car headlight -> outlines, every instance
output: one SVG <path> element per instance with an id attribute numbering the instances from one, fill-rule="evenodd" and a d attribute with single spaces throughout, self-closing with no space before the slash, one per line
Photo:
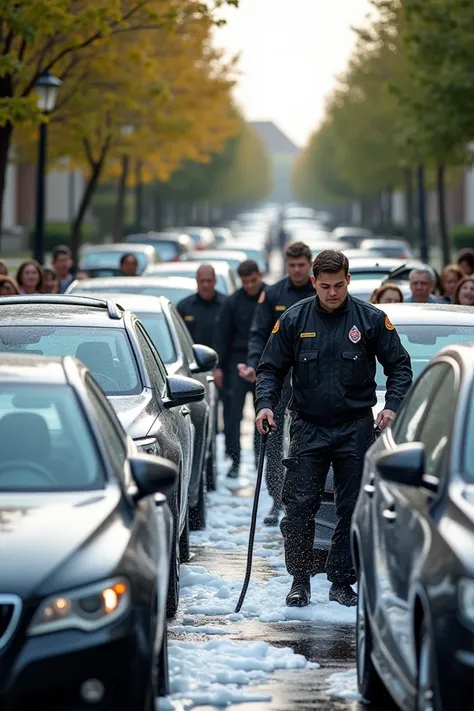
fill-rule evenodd
<path id="1" fill-rule="evenodd" d="M 458 586 L 458 598 L 460 611 L 467 620 L 474 623 L 474 580 L 465 578 L 460 580 Z"/>
<path id="2" fill-rule="evenodd" d="M 121 578 L 101 582 L 75 590 L 64 595 L 53 596 L 43 601 L 36 612 L 28 629 L 28 635 L 46 634 L 60 630 L 73 628 L 85 631 L 93 631 L 114 621 L 126 612 L 130 606 L 130 587 L 128 582 Z"/>
<path id="3" fill-rule="evenodd" d="M 135 444 L 140 452 L 156 456 L 161 456 L 161 450 L 160 446 L 156 437 L 150 437 L 148 438 L 134 439 Z"/>

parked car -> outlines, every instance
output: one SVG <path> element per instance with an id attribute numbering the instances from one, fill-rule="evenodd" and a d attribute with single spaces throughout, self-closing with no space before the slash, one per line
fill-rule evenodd
<path id="1" fill-rule="evenodd" d="M 194 428 L 189 417 L 189 403 L 204 399 L 205 390 L 202 384 L 192 379 L 167 375 L 165 367 L 142 325 L 134 315 L 117 307 L 111 300 L 92 299 L 86 296 L 54 295 L 6 297 L 0 300 L 0 351 L 52 356 L 74 355 L 87 366 L 109 399 L 125 429 L 142 452 L 163 456 L 178 465 L 179 475 L 176 487 L 169 497 L 169 504 L 173 515 L 174 527 L 168 603 L 168 612 L 171 617 L 176 612 L 179 595 L 179 564 L 189 556 L 188 510 L 188 489 L 192 466 L 194 442 Z"/>
<path id="2" fill-rule="evenodd" d="M 131 253 L 135 256 L 138 262 L 138 274 L 143 273 L 148 266 L 152 266 L 162 261 L 153 248 L 153 247 L 147 244 L 132 244 L 117 243 L 115 244 L 89 245 L 84 248 L 80 262 L 79 269 L 87 272 L 91 278 L 98 277 L 108 277 L 121 276 L 120 259 L 124 254 Z"/>
<path id="3" fill-rule="evenodd" d="M 127 437 L 108 401 L 85 366 L 72 357 L 57 358 L 11 354 L 0 355 L 0 434 L 3 456 L 0 466 L 0 513 L 5 549 L 2 559 L 0 646 L 2 662 L 2 705 L 9 709 L 58 708 L 85 708 L 92 704 L 99 708 L 148 711 L 154 707 L 156 694 L 168 694 L 166 607 L 172 525 L 171 514 L 163 492 L 175 488 L 178 467 L 166 460 L 139 453 L 131 438 Z"/>
<path id="4" fill-rule="evenodd" d="M 225 243 L 235 240 L 231 229 L 227 227 L 212 227 L 212 231 L 214 235 L 216 242 L 216 247 L 220 247 L 222 245 L 227 244 Z"/>
<path id="5" fill-rule="evenodd" d="M 375 256 L 367 259 L 357 259 L 349 263 L 349 271 L 353 280 L 358 279 L 378 278 L 383 279 L 404 264 L 402 260 L 387 258 L 380 258 Z M 152 269 L 157 268 L 152 266 Z"/>
<path id="6" fill-rule="evenodd" d="M 411 271 L 415 268 L 420 267 L 421 262 L 414 260 L 407 261 L 404 262 L 398 266 L 394 266 L 387 275 L 383 278 L 382 283 L 394 283 L 401 285 L 404 283 L 408 283 Z M 441 281 L 440 276 L 436 270 L 431 267 L 435 274 L 436 279 L 435 284 L 435 291 L 441 292 Z"/>
<path id="7" fill-rule="evenodd" d="M 361 249 L 375 252 L 377 256 L 381 256 L 389 258 L 401 259 L 406 260 L 415 258 L 413 252 L 409 244 L 404 240 L 376 237 L 377 238 L 365 239 L 359 244 Z"/>
<path id="8" fill-rule="evenodd" d="M 143 325 L 166 367 L 168 375 L 180 375 L 195 378 L 205 387 L 207 397 L 202 401 L 190 404 L 191 419 L 194 426 L 195 441 L 191 475 L 188 490 L 189 522 L 191 530 L 198 530 L 205 527 L 206 517 L 206 472 L 209 471 L 212 477 L 215 471 L 215 408 L 217 404 L 211 372 L 217 364 L 217 354 L 211 349 L 201 344 L 194 344 L 181 318 L 169 300 L 162 297 L 122 294 L 107 294 L 109 298 L 125 309 L 134 313 Z"/>
<path id="9" fill-rule="evenodd" d="M 331 234 L 335 240 L 339 240 L 350 243 L 351 247 L 358 248 L 363 240 L 375 237 L 372 231 L 364 228 L 347 226 L 339 226 L 333 230 Z"/>
<path id="10" fill-rule="evenodd" d="M 181 227 L 183 233 L 190 236 L 194 243 L 194 249 L 202 250 L 207 249 L 214 249 L 216 246 L 216 239 L 211 229 L 206 227 L 195 226 Z"/>
<path id="11" fill-rule="evenodd" d="M 266 273 L 268 268 L 267 258 L 269 257 L 265 246 L 261 247 L 257 244 L 241 240 L 236 240 L 219 246 L 219 251 L 226 253 L 236 251 L 245 253 L 246 259 L 254 260 L 258 265 L 262 273 Z"/>
<path id="12" fill-rule="evenodd" d="M 453 344 L 474 342 L 474 310 L 470 307 L 439 304 L 410 304 L 383 304 L 377 306 L 387 314 L 397 331 L 403 344 L 410 355 L 415 379 L 428 363 L 443 347 Z M 316 518 L 317 524 L 316 528 L 315 547 L 328 550 L 336 521 L 333 493 L 333 474 L 331 469 L 328 476 L 322 504 Z M 377 361 L 376 376 L 377 389 L 376 394 L 377 401 L 373 408 L 374 417 L 383 409 L 385 401 L 386 379 L 381 366 Z M 289 444 L 289 414 L 285 419 L 284 453 L 286 457 Z"/>
<path id="13" fill-rule="evenodd" d="M 110 293 L 131 294 L 141 294 L 151 296 L 163 296 L 169 299 L 175 305 L 188 296 L 196 292 L 196 279 L 181 277 L 173 277 L 143 276 L 136 278 L 131 277 L 75 280 L 68 288 L 66 294 L 106 294 Z"/>
<path id="14" fill-rule="evenodd" d="M 474 350 L 472 344 L 449 345 L 440 351 L 421 374 L 407 395 L 392 427 L 385 431 L 367 453 L 362 484 L 351 529 L 353 555 L 358 578 L 357 653 L 359 691 L 366 700 L 378 705 L 387 697 L 387 690 L 402 711 L 469 711 L 473 708 L 474 611 Z M 417 336 L 417 344 L 427 350 L 444 343 L 472 340 L 472 326 L 445 324 L 449 338 L 427 324 Z M 456 319 L 456 311 L 446 311 L 452 318 Z"/>
<path id="15" fill-rule="evenodd" d="M 144 234 L 128 235 L 125 239 L 126 244 L 133 244 L 137 242 L 143 242 L 153 247 L 158 258 L 157 261 L 164 262 L 177 261 L 183 255 L 195 249 L 194 243 L 189 235 L 178 232 L 149 232 Z"/>
<path id="16" fill-rule="evenodd" d="M 229 265 L 229 266 L 237 277 L 237 270 L 239 265 L 248 258 L 245 251 L 218 249 L 214 250 L 206 250 L 206 262 L 223 262 Z M 182 261 L 190 262 L 203 262 L 203 254 L 199 251 L 193 251 L 182 257 Z"/>
<path id="17" fill-rule="evenodd" d="M 376 275 L 373 276 L 376 278 L 358 279 L 351 280 L 349 287 L 349 293 L 353 296 L 365 301 L 370 301 L 371 296 L 375 289 L 379 288 L 383 281 Z M 405 299 L 412 294 L 411 293 L 408 282 L 403 282 L 399 286 Z"/>
<path id="18" fill-rule="evenodd" d="M 216 275 L 216 289 L 226 296 L 230 295 L 236 291 L 238 287 L 238 283 L 234 271 L 226 262 L 210 260 L 205 259 L 207 257 L 203 253 L 201 263 L 210 264 L 214 268 Z M 151 268 L 145 273 L 145 276 L 177 276 L 195 279 L 197 269 L 199 265 L 195 262 L 181 262 L 169 264 L 161 264 Z"/>

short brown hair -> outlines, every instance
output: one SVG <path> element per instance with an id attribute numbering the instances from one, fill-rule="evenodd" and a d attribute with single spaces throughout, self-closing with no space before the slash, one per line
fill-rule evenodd
<path id="1" fill-rule="evenodd" d="M 308 245 L 300 241 L 296 241 L 298 242 L 293 242 L 287 245 L 285 249 L 285 259 L 293 259 L 304 258 L 311 262 L 312 260 L 312 254 L 311 250 Z"/>
<path id="2" fill-rule="evenodd" d="M 349 271 L 349 263 L 347 257 L 342 252 L 330 249 L 328 250 L 324 250 L 318 254 L 313 263 L 312 269 L 314 277 L 316 280 L 321 273 L 336 273 L 343 270 L 346 277 Z"/>
<path id="3" fill-rule="evenodd" d="M 474 275 L 467 275 L 462 279 L 458 282 L 454 297 L 453 303 L 459 305 L 459 294 L 462 287 L 465 283 L 470 282 L 474 283 Z"/>
<path id="4" fill-rule="evenodd" d="M 391 283 L 387 283 L 374 290 L 372 294 L 369 302 L 375 304 L 380 303 L 380 298 L 388 291 L 393 291 L 397 292 L 400 297 L 400 302 L 403 303 L 404 299 L 403 292 L 397 284 Z"/>
<path id="5" fill-rule="evenodd" d="M 459 266 L 464 260 L 468 264 L 470 268 L 474 271 L 474 250 L 471 248 L 466 248 L 461 250 L 457 256 L 456 262 Z"/>
<path id="6" fill-rule="evenodd" d="M 260 273 L 260 269 L 256 261 L 251 259 L 247 259 L 239 264 L 237 271 L 239 277 L 247 277 L 253 275 L 251 274 Z"/>
<path id="7" fill-rule="evenodd" d="M 11 277 L 4 275 L 0 275 L 0 287 L 1 287 L 6 283 L 7 283 L 11 285 L 14 291 L 14 295 L 20 295 L 20 291 L 17 282 Z"/>
<path id="8" fill-rule="evenodd" d="M 40 264 L 34 259 L 29 259 L 20 264 L 16 276 L 16 281 L 20 288 L 23 286 L 22 277 L 24 269 L 28 266 L 32 265 L 36 268 L 38 276 L 38 281 L 36 286 L 36 290 L 40 293 L 43 283 L 43 270 Z"/>

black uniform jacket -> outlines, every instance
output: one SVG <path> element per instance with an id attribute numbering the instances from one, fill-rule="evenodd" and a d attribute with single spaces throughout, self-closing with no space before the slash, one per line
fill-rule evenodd
<path id="1" fill-rule="evenodd" d="M 376 403 L 376 357 L 382 365 L 387 379 L 385 407 L 396 412 L 412 381 L 411 358 L 402 345 L 396 330 L 382 310 L 349 295 L 343 306 L 331 314 L 320 308 L 318 298 L 305 299 L 289 309 L 275 325 L 257 370 L 256 411 L 265 408 L 275 409 L 278 404 L 284 379 L 293 366 L 292 386 L 293 390 L 290 410 L 298 412 L 301 417 L 317 424 L 330 425 L 350 421 L 369 414 Z"/>
<path id="2" fill-rule="evenodd" d="M 315 292 L 310 279 L 304 287 L 296 287 L 287 276 L 275 284 L 266 287 L 257 306 L 252 324 L 246 364 L 256 370 L 269 337 L 276 322 L 286 310 L 303 299 L 314 296 Z"/>
<path id="3" fill-rule="evenodd" d="M 250 296 L 241 288 L 228 297 L 219 314 L 215 339 L 215 348 L 219 357 L 217 368 L 225 369 L 232 363 L 245 362 L 246 358 L 251 327 L 256 307 L 262 291 L 254 297 Z"/>
<path id="4" fill-rule="evenodd" d="M 204 300 L 197 293 L 191 295 L 180 301 L 177 305 L 177 310 L 184 320 L 192 338 L 195 343 L 204 345 L 214 348 L 215 332 L 218 316 L 221 309 L 226 300 L 226 296 L 216 291 L 213 299 L 209 301 Z"/>

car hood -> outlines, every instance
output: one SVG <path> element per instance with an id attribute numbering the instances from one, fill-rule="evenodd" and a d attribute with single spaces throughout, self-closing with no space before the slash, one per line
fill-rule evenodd
<path id="1" fill-rule="evenodd" d="M 2 532 L 0 539 L 1 578 L 0 592 L 20 595 L 24 599 L 39 593 L 41 587 L 80 549 L 84 547 L 105 528 L 114 515 L 120 500 L 120 491 L 111 489 L 85 492 L 65 493 L 3 494 L 0 498 L 0 517 Z"/>
<path id="2" fill-rule="evenodd" d="M 154 407 L 152 392 L 146 388 L 141 394 L 129 396 L 111 396 L 108 398 L 116 413 L 123 427 L 130 436 L 134 439 L 146 437 L 152 426 L 156 418 L 157 414 Z"/>

